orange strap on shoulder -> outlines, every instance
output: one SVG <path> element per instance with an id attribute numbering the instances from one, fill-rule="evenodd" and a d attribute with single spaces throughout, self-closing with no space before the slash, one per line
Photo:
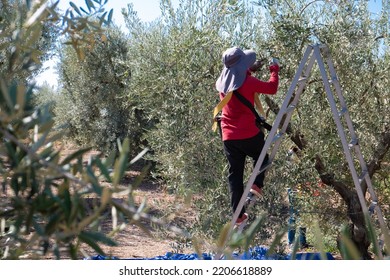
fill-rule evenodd
<path id="1" fill-rule="evenodd" d="M 254 101 L 256 106 L 259 111 L 260 115 L 261 115 L 265 118 L 266 117 L 265 112 L 262 105 L 261 101 L 258 94 L 255 94 Z"/>
<path id="2" fill-rule="evenodd" d="M 230 100 L 232 96 L 233 92 L 234 91 L 229 91 L 224 97 L 215 107 L 213 113 L 213 124 L 212 128 L 214 132 L 215 132 L 217 128 L 217 124 L 216 117 L 218 114 L 223 108 Z"/>

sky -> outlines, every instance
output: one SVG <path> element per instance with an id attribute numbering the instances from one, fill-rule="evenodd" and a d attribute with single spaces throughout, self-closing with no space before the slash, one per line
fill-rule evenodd
<path id="1" fill-rule="evenodd" d="M 116 25 L 124 27 L 124 22 L 123 17 L 121 13 L 121 8 L 126 8 L 129 3 L 132 3 L 135 11 L 137 12 L 138 16 L 142 21 L 147 22 L 154 20 L 160 16 L 160 5 L 159 7 L 160 0 L 108 0 L 105 6 L 107 11 L 113 8 L 113 20 Z M 39 75 L 36 79 L 38 85 L 43 83 L 44 81 L 48 82 L 51 86 L 58 87 L 57 79 L 58 79 L 55 69 L 56 61 L 49 61 L 44 63 L 43 67 L 48 69 Z M 381 0 L 369 0 L 369 7 L 372 12 L 375 13 L 379 11 L 381 6 Z M 60 0 L 59 4 L 59 8 L 64 11 L 70 7 L 69 0 Z M 85 0 L 73 0 L 72 2 L 78 6 L 78 7 L 87 8 Z M 174 7 L 177 7 L 180 1 L 181 0 L 171 0 Z"/>

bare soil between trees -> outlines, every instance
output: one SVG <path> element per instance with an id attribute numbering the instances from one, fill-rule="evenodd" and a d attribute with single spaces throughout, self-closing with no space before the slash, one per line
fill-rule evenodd
<path id="1" fill-rule="evenodd" d="M 103 250 L 106 257 L 113 257 L 121 259 L 146 258 L 152 258 L 165 255 L 168 252 L 188 254 L 194 252 L 194 248 L 186 242 L 184 237 L 170 231 L 163 226 L 157 225 L 145 219 L 141 219 L 136 223 L 127 223 L 122 230 L 115 234 L 112 238 L 117 244 L 116 246 L 108 246 L 103 244 L 99 244 Z M 145 203 L 147 208 L 147 213 L 151 216 L 157 218 L 167 225 L 171 225 L 184 230 L 191 227 L 197 218 L 197 214 L 193 207 L 187 203 L 181 198 L 168 192 L 165 187 L 148 176 L 146 176 L 136 188 L 133 194 L 134 204 L 138 206 Z M 121 182 L 122 186 L 131 186 L 141 173 L 142 165 L 134 164 L 125 174 Z M 104 233 L 109 233 L 112 229 L 112 217 L 111 213 L 105 213 L 101 228 Z M 98 255 L 92 248 L 83 246 L 84 257 L 92 257 Z M 86 162 L 90 156 L 98 155 L 99 151 L 91 151 L 83 157 Z M 64 157 L 65 156 L 75 151 L 70 148 L 66 148 L 63 152 Z M 116 197 L 117 200 L 123 200 L 126 198 L 120 197 Z M 203 248 L 208 251 L 211 248 Z"/>
<path id="2" fill-rule="evenodd" d="M 122 259 L 129 258 L 151 258 L 164 255 L 168 252 L 183 253 L 194 253 L 193 248 L 180 243 L 182 237 L 158 225 L 155 225 L 146 220 L 140 220 L 139 224 L 126 224 L 125 228 L 117 233 L 113 238 L 117 242 L 117 246 L 110 246 L 100 245 L 108 257 L 114 257 Z M 178 198 L 171 194 L 168 194 L 159 184 L 149 181 L 144 181 L 137 189 L 134 196 L 135 204 L 139 205 L 145 201 L 148 208 L 148 214 L 159 218 L 163 221 L 170 224 L 184 229 L 192 224 L 196 215 L 193 209 L 189 208 L 181 208 L 181 211 L 175 211 L 175 206 L 177 210 L 182 203 Z M 102 224 L 102 230 L 107 233 L 112 229 L 112 222 L 111 215 L 107 215 Z M 139 174 L 135 170 L 127 174 L 122 184 L 129 184 Z M 86 247 L 85 251 L 90 256 L 96 255 L 97 253 Z"/>

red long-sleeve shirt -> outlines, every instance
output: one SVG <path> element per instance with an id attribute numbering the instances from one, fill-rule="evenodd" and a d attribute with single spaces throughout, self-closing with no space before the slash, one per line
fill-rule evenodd
<path id="1" fill-rule="evenodd" d="M 255 121 L 255 117 L 252 111 L 237 98 L 233 93 L 232 97 L 222 110 L 222 118 L 221 122 L 222 132 L 222 140 L 237 140 L 251 138 L 259 133 L 259 129 L 256 125 Z M 250 102 L 254 105 L 254 98 L 255 94 L 276 94 L 279 82 L 278 71 L 271 71 L 271 76 L 267 83 L 252 76 L 249 71 L 243 85 L 236 90 Z M 224 97 L 224 93 L 220 93 L 220 99 Z"/>

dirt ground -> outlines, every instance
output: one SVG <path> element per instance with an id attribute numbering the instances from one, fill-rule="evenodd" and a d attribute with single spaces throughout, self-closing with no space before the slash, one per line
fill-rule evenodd
<path id="1" fill-rule="evenodd" d="M 179 234 L 173 233 L 165 228 L 160 227 L 145 220 L 141 220 L 140 225 L 132 224 L 127 224 L 124 229 L 118 232 L 113 238 L 118 244 L 113 247 L 100 244 L 107 257 L 115 257 L 123 259 L 128 258 L 151 258 L 164 255 L 168 252 L 189 254 L 194 253 L 194 249 L 190 244 L 186 243 L 185 238 Z M 137 206 L 146 201 L 149 214 L 156 218 L 156 217 L 168 224 L 179 228 L 186 231 L 198 216 L 193 207 L 184 202 L 182 198 L 169 194 L 165 187 L 149 177 L 143 179 L 134 192 L 134 201 Z M 128 187 L 140 174 L 143 166 L 135 163 L 125 175 L 120 184 Z M 105 215 L 107 216 L 102 225 L 102 230 L 107 233 L 112 229 L 112 224 L 111 215 Z M 90 248 L 85 246 L 85 257 L 92 257 L 98 255 Z M 73 152 L 73 145 L 66 145 L 62 155 L 65 156 Z M 83 157 L 86 162 L 89 156 L 99 153 L 96 151 L 92 151 Z M 209 250 L 208 245 L 205 245 L 204 250 Z M 124 199 L 119 197 L 118 200 Z"/>
<path id="2" fill-rule="evenodd" d="M 164 255 L 168 252 L 177 253 L 186 253 L 184 254 L 194 253 L 194 249 L 190 245 L 185 242 L 185 238 L 166 229 L 156 225 L 152 225 L 147 221 L 142 221 L 140 226 L 133 224 L 128 225 L 113 238 L 118 244 L 116 247 L 102 246 L 107 256 L 111 256 L 119 258 L 152 258 Z M 144 199 L 149 208 L 148 212 L 155 217 L 159 217 L 164 221 L 172 225 L 184 230 L 192 224 L 196 218 L 195 210 L 187 205 L 179 198 L 174 195 L 168 193 L 163 187 L 156 183 L 147 180 L 141 183 L 135 192 L 134 198 L 137 205 L 141 204 Z M 132 171 L 127 174 L 123 183 L 127 184 L 138 175 L 138 171 Z M 103 230 L 108 231 L 112 226 L 112 222 L 109 215 L 103 224 Z M 86 248 L 86 252 L 91 256 L 97 254 Z M 167 213 L 163 212 L 168 209 Z"/>

